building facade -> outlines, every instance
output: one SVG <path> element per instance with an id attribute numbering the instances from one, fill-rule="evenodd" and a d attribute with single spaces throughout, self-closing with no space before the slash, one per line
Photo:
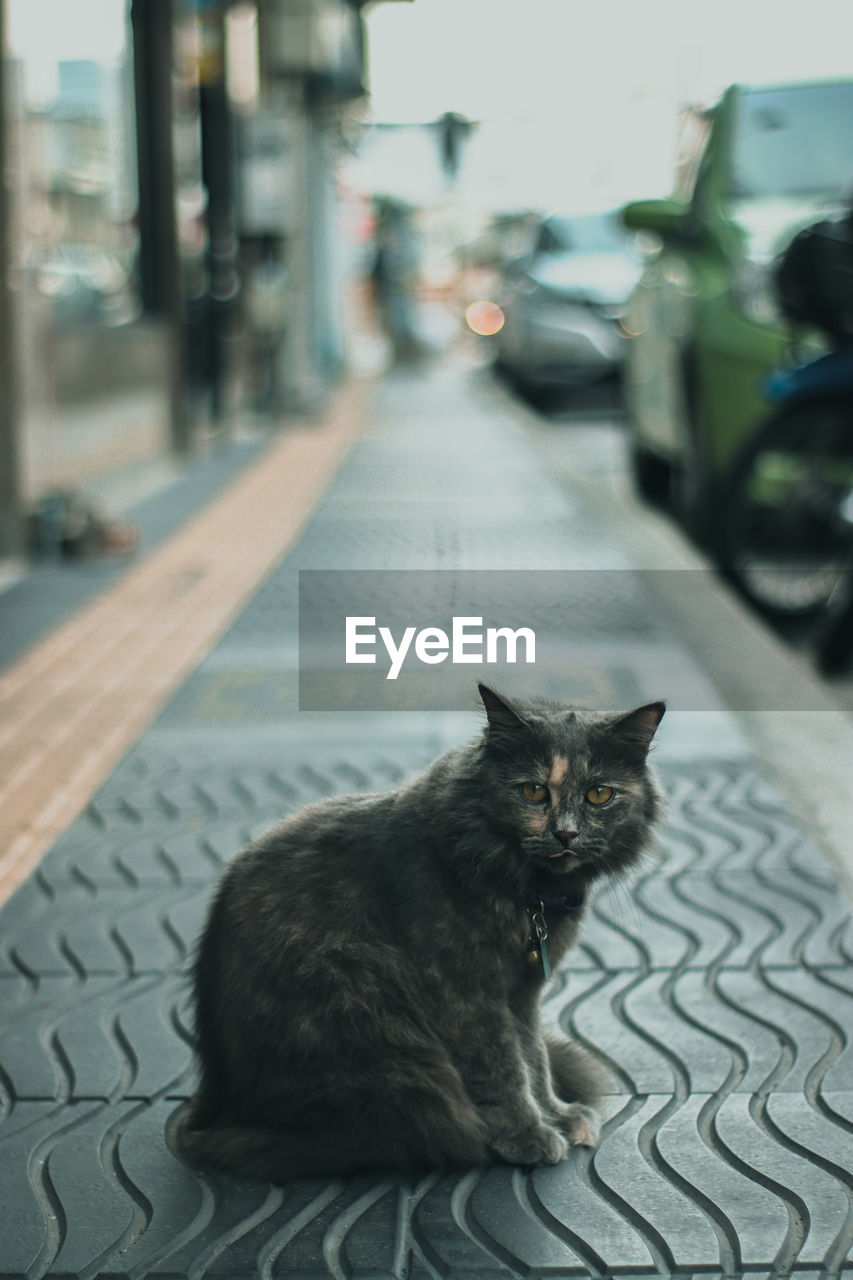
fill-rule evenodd
<path id="1" fill-rule="evenodd" d="M 0 204 L 0 556 L 25 552 L 27 519 L 47 494 L 87 485 L 108 473 L 170 452 L 191 453 L 201 435 L 224 429 L 237 413 L 275 416 L 314 405 L 344 359 L 336 237 L 336 166 L 342 122 L 365 92 L 362 23 L 358 5 L 345 0 L 107 0 L 3 0 L 1 169 L 7 176 Z"/>

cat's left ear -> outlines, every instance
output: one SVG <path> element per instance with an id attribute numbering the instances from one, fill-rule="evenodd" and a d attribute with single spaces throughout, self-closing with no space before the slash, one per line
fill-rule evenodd
<path id="1" fill-rule="evenodd" d="M 666 709 L 665 702 L 654 702 L 635 709 L 611 722 L 609 728 L 613 735 L 645 757 L 648 751 L 655 733 L 662 719 Z"/>

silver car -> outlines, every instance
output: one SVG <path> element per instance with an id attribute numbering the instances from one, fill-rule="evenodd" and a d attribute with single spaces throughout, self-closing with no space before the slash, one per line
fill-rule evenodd
<path id="1" fill-rule="evenodd" d="M 510 261 L 504 269 L 502 306 L 506 322 L 497 336 L 499 369 L 521 390 L 531 393 L 551 387 L 584 385 L 619 371 L 624 355 L 626 333 L 621 324 L 629 296 L 639 276 L 640 267 L 632 252 L 632 243 L 616 212 L 571 216 L 550 215 L 535 224 L 530 252 Z"/>

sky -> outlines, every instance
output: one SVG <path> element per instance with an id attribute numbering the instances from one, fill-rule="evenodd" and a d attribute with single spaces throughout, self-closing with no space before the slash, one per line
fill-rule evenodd
<path id="1" fill-rule="evenodd" d="M 27 99 L 32 104 L 50 101 L 58 87 L 57 63 L 61 61 L 88 60 L 115 64 L 125 51 L 126 33 L 125 0 L 6 0 L 6 42 L 9 53 L 25 60 Z"/>
<path id="2" fill-rule="evenodd" d="M 83 59 L 113 61 L 122 53 L 125 37 L 125 0 L 6 0 L 8 32 L 7 41 L 11 52 L 46 62 Z"/>
<path id="3" fill-rule="evenodd" d="M 480 125 L 466 156 L 464 198 L 491 206 L 531 204 L 553 207 L 602 207 L 636 197 L 666 193 L 671 181 L 679 108 L 686 103 L 709 103 L 730 82 L 853 76 L 853 0 L 609 0 L 372 0 L 365 9 L 372 119 L 383 122 L 427 122 L 452 109 Z M 62 58 L 116 59 L 125 40 L 125 0 L 6 0 L 10 49 L 27 54 L 32 88 L 50 91 L 53 63 Z M 372 157 L 366 171 L 381 185 L 392 181 L 415 198 L 426 197 L 440 179 L 430 146 L 407 146 L 409 162 L 386 146 L 387 157 Z"/>
<path id="4" fill-rule="evenodd" d="M 529 193 L 543 204 L 602 206 L 629 198 L 666 193 L 670 185 L 679 107 L 689 103 L 709 104 L 729 82 L 853 77 L 853 0 L 702 0 L 454 0 L 387 0 L 366 10 L 372 118 L 382 122 L 430 121 L 451 109 L 480 122 L 473 185 L 511 203 L 516 191 Z"/>

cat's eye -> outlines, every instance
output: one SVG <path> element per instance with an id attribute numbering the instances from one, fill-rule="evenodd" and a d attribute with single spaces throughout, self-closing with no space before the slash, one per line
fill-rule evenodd
<path id="1" fill-rule="evenodd" d="M 528 802 L 539 804 L 544 802 L 548 795 L 548 789 L 544 785 L 531 782 L 524 782 L 521 786 L 521 790 L 524 797 Z"/>
<path id="2" fill-rule="evenodd" d="M 612 798 L 613 790 L 610 786 L 592 786 L 586 793 L 586 799 L 590 804 L 600 806 L 606 804 Z"/>

